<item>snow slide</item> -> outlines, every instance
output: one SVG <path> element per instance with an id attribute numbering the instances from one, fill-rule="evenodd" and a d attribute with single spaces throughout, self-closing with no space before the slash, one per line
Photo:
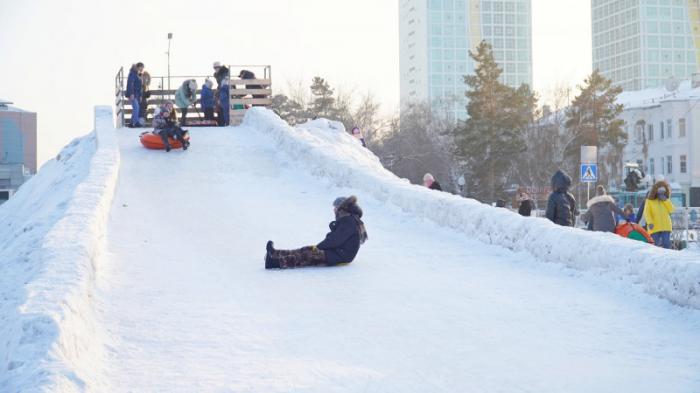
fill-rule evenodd
<path id="1" fill-rule="evenodd" d="M 112 110 L 108 107 L 96 107 L 95 112 L 95 132 L 75 140 L 50 161 L 6 203 L 0 207 L 0 339 L 0 392 L 58 392 L 84 389 L 86 381 L 101 367 L 102 341 L 95 323 L 93 296 L 95 280 L 105 227 L 118 174 L 119 156 L 112 120 Z"/>
<path id="2" fill-rule="evenodd" d="M 424 188 L 411 185 L 384 169 L 377 158 L 365 149 L 359 149 L 350 136 L 338 131 L 343 125 L 322 119 L 313 121 L 294 130 L 271 112 L 254 111 L 245 119 L 248 125 L 271 136 L 277 148 L 283 150 L 315 175 L 326 178 L 336 185 L 364 191 L 379 200 L 398 206 L 406 213 L 432 221 L 441 226 L 454 229 L 471 238 L 519 252 L 523 251 L 542 261 L 562 263 L 575 269 L 590 270 L 618 278 L 629 279 L 642 285 L 646 291 L 680 305 L 700 309 L 700 262 L 696 255 L 660 249 L 638 242 L 631 242 L 613 234 L 604 234 L 559 227 L 544 219 L 525 218 L 504 209 L 498 209 L 467 199 L 445 193 L 437 194 Z"/>
<path id="3" fill-rule="evenodd" d="M 253 109 L 241 127 L 192 129 L 192 149 L 167 153 L 143 149 L 138 141 L 139 130 L 114 130 L 99 110 L 97 132 L 72 144 L 25 187 L 11 205 L 0 206 L 0 223 L 13 222 L 0 228 L 2 304 L 0 391 L 62 392 L 437 392 L 697 392 L 700 388 L 700 313 L 693 289 L 698 277 L 692 259 L 610 236 L 563 229 L 539 219 L 526 219 L 467 200 L 413 186 L 384 170 L 376 158 L 336 123 L 320 120 L 292 129 L 267 110 Z M 335 196 L 357 194 L 370 237 L 354 263 L 341 268 L 264 271 L 264 243 L 272 238 L 280 249 L 316 243 L 325 234 Z M 44 251 L 34 255 L 35 243 Z"/>
<path id="4" fill-rule="evenodd" d="M 293 130 L 269 112 L 255 109 L 240 128 L 192 130 L 192 149 L 168 153 L 147 151 L 137 143 L 137 130 L 118 130 L 123 164 L 108 229 L 108 250 L 99 282 L 99 325 L 106 328 L 106 384 L 111 391 L 200 392 L 654 392 L 693 392 L 700 388 L 700 312 L 646 294 L 633 283 L 544 263 L 525 249 L 509 250 L 498 243 L 499 236 L 514 236 L 514 232 L 492 233 L 491 245 L 478 240 L 501 221 L 518 224 L 516 216 L 410 185 L 384 171 L 374 157 L 334 123 L 319 120 Z M 281 249 L 316 243 L 326 233 L 333 198 L 352 193 L 359 196 L 370 238 L 353 264 L 341 268 L 264 271 L 263 266 L 264 243 L 272 238 Z M 608 242 L 637 253 L 634 243 L 592 236 L 591 241 Z M 481 224 L 479 235 L 470 233 L 466 223 L 478 219 L 493 222 Z M 529 223 L 552 233 L 559 229 L 533 219 Z M 439 221 L 449 214 L 457 221 Z"/>

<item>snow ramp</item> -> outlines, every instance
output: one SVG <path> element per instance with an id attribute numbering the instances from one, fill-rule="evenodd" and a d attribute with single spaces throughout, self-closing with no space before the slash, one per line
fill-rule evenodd
<path id="1" fill-rule="evenodd" d="M 106 224 L 118 175 L 119 155 L 112 121 L 112 110 L 108 107 L 95 107 L 95 130 L 87 136 L 74 140 L 49 162 L 6 203 L 0 207 L 0 392 L 64 392 L 84 390 L 91 376 L 101 368 L 102 341 L 95 323 L 94 287 Z"/>
<path id="2" fill-rule="evenodd" d="M 270 111 L 253 108 L 240 127 L 193 129 L 190 151 L 148 151 L 137 142 L 140 130 L 112 129 L 109 111 L 96 110 L 96 132 L 71 144 L 22 189 L 12 203 L 0 206 L 0 225 L 2 304 L 0 391 L 95 392 L 481 392 L 696 392 L 700 387 L 700 323 L 697 264 L 690 255 L 660 250 L 613 236 L 556 227 L 543 219 L 525 218 L 466 199 L 414 186 L 383 169 L 379 161 L 336 123 L 320 119 L 292 129 Z M 264 271 L 264 242 L 272 238 L 280 249 L 316 243 L 325 234 L 335 196 L 357 194 L 370 237 L 354 263 L 341 268 Z"/>

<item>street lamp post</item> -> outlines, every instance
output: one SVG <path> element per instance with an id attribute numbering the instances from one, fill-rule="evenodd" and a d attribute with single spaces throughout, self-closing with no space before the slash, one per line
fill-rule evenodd
<path id="1" fill-rule="evenodd" d="M 166 53 L 168 57 L 167 65 L 168 81 L 168 90 L 172 89 L 171 88 L 170 83 L 170 54 L 171 42 L 173 35 L 172 33 L 168 33 L 167 37 L 168 39 L 168 50 Z"/>

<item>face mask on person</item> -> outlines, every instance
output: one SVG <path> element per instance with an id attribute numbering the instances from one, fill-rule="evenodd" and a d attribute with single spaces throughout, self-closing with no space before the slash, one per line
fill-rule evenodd
<path id="1" fill-rule="evenodd" d="M 657 192 L 658 199 L 664 201 L 668 199 L 667 192 L 668 191 L 664 188 L 659 188 Z"/>

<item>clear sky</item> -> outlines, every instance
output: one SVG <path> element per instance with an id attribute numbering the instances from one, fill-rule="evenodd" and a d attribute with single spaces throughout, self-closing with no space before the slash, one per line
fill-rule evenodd
<path id="1" fill-rule="evenodd" d="M 132 62 L 143 61 L 152 75 L 166 75 L 167 32 L 173 32 L 174 36 L 171 52 L 171 71 L 173 75 L 210 73 L 212 61 L 234 64 L 269 64 L 273 66 L 273 89 L 285 88 L 288 82 L 303 80 L 307 84 L 314 75 L 322 75 L 332 84 L 355 89 L 358 93 L 373 91 L 387 113 L 397 110 L 399 98 L 398 59 L 398 0 L 257 0 L 196 1 L 128 0 L 121 1 L 95 0 L 0 0 L 0 98 L 11 100 L 21 108 L 39 112 L 39 162 L 52 157 L 71 139 L 89 132 L 92 127 L 92 107 L 97 104 L 114 105 L 114 77 L 120 66 L 128 67 Z M 533 0 L 533 53 L 534 87 L 546 101 L 552 88 L 558 84 L 577 85 L 591 69 L 590 0 Z"/>

